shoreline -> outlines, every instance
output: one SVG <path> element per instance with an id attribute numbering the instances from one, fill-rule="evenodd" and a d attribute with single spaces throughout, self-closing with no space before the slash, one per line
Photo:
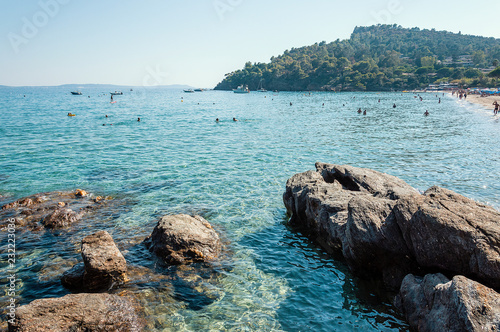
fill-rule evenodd
<path id="1" fill-rule="evenodd" d="M 467 98 L 464 100 L 466 101 L 473 104 L 481 106 L 493 112 L 494 109 L 493 102 L 496 101 L 500 102 L 500 96 L 490 96 L 482 97 L 479 95 L 474 94 L 467 95 Z M 456 99 L 456 96 L 452 96 L 455 97 Z"/>

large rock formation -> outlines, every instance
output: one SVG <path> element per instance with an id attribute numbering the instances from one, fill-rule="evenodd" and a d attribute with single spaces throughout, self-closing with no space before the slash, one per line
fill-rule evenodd
<path id="1" fill-rule="evenodd" d="M 170 264 L 183 264 L 193 262 L 207 262 L 216 258 L 219 254 L 221 250 L 221 242 L 218 235 L 209 223 L 203 217 L 180 214 L 178 215 L 170 215 L 162 217 L 158 222 L 152 233 L 145 241 L 145 243 L 149 250 L 166 262 Z"/>
<path id="2" fill-rule="evenodd" d="M 393 176 L 366 169 L 317 163 L 316 170 L 295 175 L 287 182 L 284 202 L 291 216 L 291 223 L 303 227 L 328 251 L 341 251 L 351 269 L 361 275 L 382 277 L 389 287 L 398 288 L 404 276 L 409 273 L 421 274 L 425 271 L 440 270 L 454 274 L 461 274 L 480 281 L 492 287 L 500 288 L 500 223 L 500 213 L 494 209 L 442 188 L 432 187 L 422 195 L 403 181 Z"/>
<path id="3" fill-rule="evenodd" d="M 455 332 L 474 331 L 500 331 L 500 295 L 493 290 L 463 276 L 455 276 L 451 281 L 442 274 L 427 275 L 423 278 L 410 275 L 405 277 L 395 304 L 399 307 L 406 317 L 410 325 L 416 330 L 421 332 L 448 331 Z"/>
<path id="4" fill-rule="evenodd" d="M 449 273 L 464 275 L 498 289 L 500 288 L 500 213 L 491 207 L 481 204 L 448 190 L 437 187 L 431 187 L 423 195 L 413 196 L 399 200 L 395 207 L 395 214 L 405 242 L 420 266 L 445 271 Z"/>
<path id="5" fill-rule="evenodd" d="M 81 253 L 83 260 L 83 264 L 78 264 L 64 274 L 61 280 L 66 287 L 77 290 L 82 289 L 88 292 L 93 292 L 106 291 L 122 284 L 127 280 L 126 274 L 127 270 L 126 261 L 122 254 L 116 246 L 110 234 L 105 231 L 100 231 L 83 238 L 81 246 Z"/>
<path id="6" fill-rule="evenodd" d="M 0 228 L 4 227 L 8 219 L 14 218 L 17 227 L 25 227 L 31 230 L 39 230 L 45 228 L 54 229 L 66 227 L 78 221 L 89 211 L 100 208 L 107 199 L 100 197 L 94 197 L 83 190 L 78 189 L 72 192 L 56 192 L 42 193 L 19 199 L 10 203 L 4 205 L 0 211 Z"/>
<path id="7" fill-rule="evenodd" d="M 27 305 L 19 307 L 16 311 L 16 317 L 14 322 L 9 322 L 9 331 L 14 332 L 61 332 L 71 331 L 78 332 L 91 331 L 100 332 L 123 331 L 142 331 L 143 324 L 139 318 L 135 310 L 133 305 L 129 299 L 115 295 L 105 294 L 88 294 L 82 293 L 67 295 L 61 298 L 52 298 L 35 300 Z"/>
<path id="8" fill-rule="evenodd" d="M 362 275 L 374 275 L 385 276 L 385 282 L 396 289 L 405 275 L 413 270 L 415 263 L 402 237 L 394 216 L 393 210 L 398 198 L 418 194 L 416 190 L 398 178 L 371 170 L 347 166 L 329 165 L 317 162 L 316 170 L 295 175 L 288 180 L 283 198 L 288 211 L 291 215 L 291 223 L 305 229 L 324 248 L 329 252 L 342 252 L 350 267 Z"/>

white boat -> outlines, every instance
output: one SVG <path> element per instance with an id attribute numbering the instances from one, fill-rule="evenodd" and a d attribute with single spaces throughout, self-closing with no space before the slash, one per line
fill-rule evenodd
<path id="1" fill-rule="evenodd" d="M 183 91 L 186 93 L 194 93 L 194 90 L 190 89 L 184 89 Z"/>
<path id="2" fill-rule="evenodd" d="M 74 95 L 81 95 L 83 94 L 79 91 L 71 91 L 71 94 Z"/>
<path id="3" fill-rule="evenodd" d="M 241 85 L 239 86 L 235 89 L 233 89 L 233 92 L 236 93 L 248 93 L 251 91 L 249 90 L 247 85 L 243 86 L 244 85 Z"/>
<path id="4" fill-rule="evenodd" d="M 262 78 L 259 82 L 259 84 L 257 90 L 259 92 L 267 92 L 267 90 L 263 88 L 263 83 L 262 85 L 263 80 Z"/>
<path id="5" fill-rule="evenodd" d="M 110 92 L 111 95 L 122 95 L 124 94 L 120 91 L 116 91 L 114 92 Z"/>
<path id="6" fill-rule="evenodd" d="M 193 90 L 196 92 L 203 92 L 204 90 L 200 88 L 196 89 Z"/>

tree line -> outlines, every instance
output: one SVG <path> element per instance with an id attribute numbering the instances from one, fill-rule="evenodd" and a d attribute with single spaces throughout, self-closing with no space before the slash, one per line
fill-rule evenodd
<path id="1" fill-rule="evenodd" d="M 356 27 L 349 39 L 336 41 L 328 43 L 324 41 L 308 46 L 287 50 L 281 55 L 271 58 L 269 63 L 245 63 L 244 68 L 227 74 L 215 88 L 219 90 L 231 90 L 242 84 L 249 86 L 250 90 L 255 90 L 262 84 L 267 90 L 292 91 L 385 91 L 423 89 L 430 84 L 449 83 L 457 83 L 463 87 L 498 87 L 500 83 L 500 39 L 466 35 L 448 32 L 415 28 L 408 29 L 397 25 L 378 25 L 367 27 Z"/>

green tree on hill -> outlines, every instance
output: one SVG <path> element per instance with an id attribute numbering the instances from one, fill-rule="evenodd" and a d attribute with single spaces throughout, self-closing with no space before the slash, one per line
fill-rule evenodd
<path id="1" fill-rule="evenodd" d="M 325 90 L 348 91 L 383 91 L 424 88 L 429 84 L 449 81 L 459 83 L 464 80 L 471 84 L 475 82 L 483 86 L 495 86 L 498 82 L 494 73 L 487 77 L 478 69 L 465 67 L 471 60 L 475 67 L 481 68 L 495 62 L 497 66 L 500 58 L 500 39 L 480 37 L 433 30 L 406 29 L 396 25 L 377 25 L 369 27 L 355 27 L 350 39 L 328 43 L 322 42 L 308 46 L 287 50 L 281 55 L 272 57 L 270 63 L 245 63 L 244 68 L 230 73 L 217 85 L 215 89 L 228 90 L 233 89 L 242 84 L 247 84 L 251 90 L 255 90 L 261 80 L 265 80 L 265 88 L 269 90 Z"/>

